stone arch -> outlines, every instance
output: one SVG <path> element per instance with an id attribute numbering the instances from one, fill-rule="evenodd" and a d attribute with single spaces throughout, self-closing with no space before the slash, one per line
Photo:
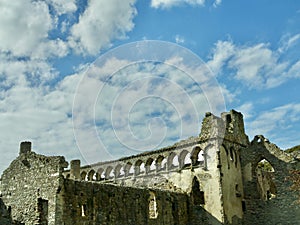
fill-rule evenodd
<path id="1" fill-rule="evenodd" d="M 192 182 L 191 198 L 194 205 L 198 205 L 205 204 L 204 192 L 200 190 L 200 183 L 197 177 L 195 175 Z"/>
<path id="2" fill-rule="evenodd" d="M 168 170 L 175 168 L 179 165 L 178 158 L 177 154 L 173 152 L 171 152 L 168 158 L 167 163 Z"/>
<path id="3" fill-rule="evenodd" d="M 87 175 L 87 177 L 88 181 L 93 181 L 94 175 L 95 175 L 95 171 L 93 169 L 89 171 Z"/>
<path id="4" fill-rule="evenodd" d="M 97 180 L 99 181 L 105 179 L 105 175 L 104 170 L 103 168 L 99 168 L 97 171 Z"/>
<path id="5" fill-rule="evenodd" d="M 184 168 L 186 166 L 191 165 L 191 155 L 189 151 L 185 150 L 184 150 L 180 153 L 179 158 L 179 164 L 180 168 Z"/>
<path id="6" fill-rule="evenodd" d="M 82 171 L 80 175 L 82 181 L 85 181 L 86 180 L 87 172 L 86 171 Z"/>
<path id="7" fill-rule="evenodd" d="M 271 163 L 265 158 L 263 158 L 256 164 L 255 168 L 254 166 L 255 170 L 254 176 L 256 179 L 258 191 L 261 199 L 266 201 L 276 197 L 277 191 L 277 190 L 276 186 L 274 182 L 275 176 L 275 170 Z"/>
<path id="8" fill-rule="evenodd" d="M 149 218 L 152 219 L 156 219 L 158 217 L 158 213 L 157 206 L 156 196 L 154 192 L 150 191 L 149 194 Z"/>
<path id="9" fill-rule="evenodd" d="M 230 160 L 231 162 L 230 157 L 230 153 L 225 145 L 221 145 L 220 147 L 220 151 L 221 157 L 222 159 L 220 160 L 224 163 L 225 160 L 226 162 L 228 171 L 230 168 Z"/>
<path id="10" fill-rule="evenodd" d="M 110 179 L 114 177 L 113 171 L 114 173 L 113 168 L 112 166 L 108 166 L 105 171 L 105 179 Z"/>
<path id="11" fill-rule="evenodd" d="M 159 155 L 156 160 L 156 170 L 158 171 L 162 171 L 166 170 L 167 159 L 163 156 L 161 155 Z"/>
<path id="12" fill-rule="evenodd" d="M 97 172 L 95 172 L 93 178 L 94 181 L 99 181 L 100 179 L 100 174 Z"/>
<path id="13" fill-rule="evenodd" d="M 139 161 L 138 159 L 134 165 L 135 173 L 136 176 L 141 174 L 145 172 L 145 165 L 143 161 L 139 159 Z"/>
<path id="14" fill-rule="evenodd" d="M 204 153 L 202 149 L 198 146 L 197 146 L 195 147 L 194 147 L 192 151 L 191 156 L 192 165 L 194 166 L 203 165 L 205 160 Z"/>
<path id="15" fill-rule="evenodd" d="M 125 175 L 126 177 L 132 175 L 133 175 L 133 171 L 134 173 L 133 169 L 132 171 L 133 167 L 131 162 L 127 162 L 124 168 Z"/>
<path id="16" fill-rule="evenodd" d="M 259 154 L 252 163 L 253 167 L 252 165 L 252 174 L 255 174 L 256 167 L 257 167 L 259 163 L 265 160 L 266 161 L 270 164 L 271 167 L 272 165 L 273 171 L 273 172 L 277 172 L 279 170 L 276 168 L 277 162 L 277 160 L 273 160 L 274 155 L 273 157 L 267 157 L 263 154 Z"/>
<path id="17" fill-rule="evenodd" d="M 148 158 L 145 164 L 145 166 L 146 172 L 147 174 L 155 171 L 156 167 L 155 166 L 155 160 L 153 158 L 149 158 L 149 160 Z"/>
<path id="18" fill-rule="evenodd" d="M 123 165 L 119 164 L 115 167 L 114 172 L 116 178 L 124 176 L 124 170 L 122 174 L 122 166 Z"/>

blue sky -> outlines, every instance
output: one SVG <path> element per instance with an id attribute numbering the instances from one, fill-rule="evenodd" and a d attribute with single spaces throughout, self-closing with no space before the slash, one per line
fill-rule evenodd
<path id="1" fill-rule="evenodd" d="M 222 111 L 234 108 L 244 114 L 246 130 L 251 140 L 255 134 L 262 134 L 283 149 L 300 144 L 300 99 L 299 95 L 300 73 L 300 2 L 296 0 L 281 1 L 261 0 L 124 0 L 24 0 L 20 1 L 0 0 L 0 119 L 1 123 L 0 142 L 0 172 L 17 156 L 19 141 L 32 140 L 34 150 L 41 154 L 66 156 L 67 160 L 79 158 L 88 163 L 115 158 L 165 146 L 185 138 L 198 135 L 202 118 L 207 110 L 218 115 Z M 133 42 L 138 42 L 146 58 L 159 56 L 156 62 L 137 62 Z M 176 49 L 185 56 L 171 57 L 167 49 Z M 154 40 L 154 45 L 143 46 L 148 40 Z M 191 62 L 200 62 L 196 70 Z"/>

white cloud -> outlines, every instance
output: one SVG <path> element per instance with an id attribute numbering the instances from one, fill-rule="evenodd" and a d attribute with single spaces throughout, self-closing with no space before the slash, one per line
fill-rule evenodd
<path id="1" fill-rule="evenodd" d="M 109 1 L 101 0 L 90 0 L 87 7 L 84 12 L 79 18 L 79 22 L 73 25 L 71 29 L 71 35 L 69 38 L 70 45 L 79 53 L 88 54 L 95 54 L 99 53 L 99 50 L 103 48 L 110 47 L 112 39 L 122 39 L 126 37 L 126 33 L 132 30 L 134 26 L 133 19 L 137 13 L 137 12 L 134 6 L 135 0 L 113 0 Z"/>
<path id="2" fill-rule="evenodd" d="M 46 3 L 42 1 L 35 1 L 33 2 L 29 0 L 19 1 L 0 0 L 0 28 L 0 50 L 7 52 L 11 52 L 17 56 L 26 56 L 31 54 L 34 50 L 37 45 L 48 37 L 48 31 L 52 29 L 53 25 L 53 22 Z"/>
<path id="3" fill-rule="evenodd" d="M 247 83 L 251 88 L 260 88 L 265 87 L 269 88 L 277 86 L 281 84 L 286 79 L 282 75 L 287 67 L 287 63 L 283 63 L 279 62 L 279 56 L 270 49 L 269 49 L 268 45 L 262 43 L 253 46 L 247 47 L 243 47 L 236 50 L 235 54 L 228 64 L 229 68 L 235 69 L 236 71 L 235 78 L 242 81 Z"/>
<path id="4" fill-rule="evenodd" d="M 216 0 L 214 3 L 214 7 L 218 7 L 222 2 L 222 0 Z"/>
<path id="5" fill-rule="evenodd" d="M 212 70 L 215 74 L 219 74 L 221 71 L 221 70 L 227 61 L 234 55 L 235 51 L 235 47 L 233 43 L 229 41 L 219 41 L 215 44 L 215 48 L 213 50 L 211 58 L 207 63 L 208 65 Z"/>
<path id="6" fill-rule="evenodd" d="M 277 50 L 281 53 L 282 53 L 288 50 L 296 44 L 300 39 L 300 34 L 298 34 L 300 33 L 296 34 L 292 36 L 289 34 L 283 36 L 281 41 L 281 45 L 279 49 Z"/>
<path id="7" fill-rule="evenodd" d="M 76 0 L 63 0 L 65 1 L 57 0 L 47 0 L 45 1 L 49 3 L 48 4 L 52 5 L 56 11 L 58 15 L 72 13 L 77 10 Z"/>
<path id="8" fill-rule="evenodd" d="M 32 140 L 36 152 L 54 155 L 64 155 L 68 158 L 79 157 L 73 133 L 72 114 L 72 104 L 75 91 L 80 78 L 79 74 L 69 75 L 63 78 L 54 66 L 57 58 L 62 58 L 68 55 L 70 51 L 68 36 L 74 41 L 74 50 L 86 55 L 97 52 L 110 44 L 112 40 L 125 37 L 127 32 L 131 30 L 134 25 L 132 19 L 136 14 L 136 10 L 133 5 L 136 1 L 90 1 L 83 14 L 78 19 L 76 13 L 78 0 L 54 0 L 36 1 L 28 0 L 20 1 L 0 0 L 0 81 L 0 113 L 1 127 L 0 140 L 1 154 L 6 156 L 1 158 L 0 165 L 0 172 L 18 154 L 18 142 L 24 140 Z M 81 32 L 86 32 L 90 35 L 96 35 L 91 40 Z M 80 21 L 71 28 L 73 22 Z"/>
<path id="9" fill-rule="evenodd" d="M 16 57 L 26 57 L 38 59 L 46 59 L 50 57 L 65 57 L 68 53 L 68 45 L 58 37 L 52 40 L 49 36 L 49 33 L 57 28 L 57 21 L 59 16 L 64 13 L 70 13 L 76 10 L 75 0 L 65 1 L 62 3 L 56 0 L 42 1 L 32 1 L 30 0 L 18 1 L 0 0 L 1 7 L 0 8 L 0 47 L 1 51 Z M 52 5 L 56 11 L 56 14 L 50 12 L 49 10 L 50 6 L 48 4 Z"/>
<path id="10" fill-rule="evenodd" d="M 151 7 L 156 8 L 161 8 L 166 9 L 164 8 L 169 8 L 182 5 L 185 4 L 193 6 L 204 6 L 206 2 L 206 0 L 152 0 L 151 3 Z M 216 0 L 213 4 L 214 7 L 216 7 L 221 4 L 222 0 Z"/>
<path id="11" fill-rule="evenodd" d="M 123 155 L 154 149 L 174 143 L 174 137 L 176 140 L 198 135 L 200 119 L 207 111 L 217 111 L 224 103 L 224 99 L 220 93 L 230 96 L 225 88 L 213 83 L 205 72 L 200 73 L 199 69 L 183 65 L 182 58 L 171 58 L 162 63 L 143 62 L 137 63 L 112 58 L 105 61 L 104 65 L 93 65 L 82 80 L 76 97 L 74 110 L 75 132 L 79 146 L 85 146 L 82 150 L 89 162 L 94 162 L 100 153 L 100 148 L 105 149 L 112 155 Z M 107 158 L 109 154 L 105 152 L 101 152 L 102 157 Z M 199 79 L 201 83 L 196 83 L 195 76 Z M 173 65 L 180 65 L 179 69 Z M 97 137 L 94 136 L 97 129 Z"/>
<path id="12" fill-rule="evenodd" d="M 152 0 L 151 2 L 151 6 L 154 8 L 169 8 L 175 6 L 177 6 L 183 4 L 198 5 L 203 6 L 205 4 L 205 0 Z"/>
<path id="13" fill-rule="evenodd" d="M 72 116 L 72 102 L 76 85 L 81 77 L 76 74 L 67 77 L 51 88 L 43 85 L 33 86 L 26 81 L 24 73 L 28 73 L 26 65 L 16 64 L 9 68 L 10 72 L 19 71 L 17 82 L 8 81 L 13 84 L 6 89 L 1 88 L 0 95 L 0 118 L 1 122 L 0 145 L 3 150 L 0 154 L 5 154 L 7 161 L 1 161 L 0 171 L 9 165 L 6 165 L 15 158 L 18 153 L 18 143 L 24 140 L 28 140 L 32 141 L 36 152 L 53 155 L 64 155 L 69 159 L 79 154 L 76 149 L 75 139 L 73 135 Z"/>
<path id="14" fill-rule="evenodd" d="M 284 52 L 277 49 L 272 50 L 269 44 L 264 43 L 260 43 L 253 45 L 236 45 L 231 41 L 218 41 L 216 44 L 209 61 L 207 63 L 210 68 L 218 75 L 232 74 L 234 78 L 250 88 L 251 89 L 273 88 L 282 84 L 291 78 L 299 78 L 300 61 L 292 62 L 282 59 Z"/>
<path id="15" fill-rule="evenodd" d="M 177 44 L 181 44 L 185 43 L 185 41 L 184 37 L 180 36 L 181 35 L 176 35 L 175 37 L 175 41 Z"/>
<path id="16" fill-rule="evenodd" d="M 254 135 L 261 134 L 268 138 L 273 142 L 279 145 L 283 144 L 282 148 L 292 147 L 293 143 L 299 143 L 300 141 L 299 137 L 295 128 L 300 126 L 300 103 L 295 104 L 288 104 L 284 105 L 262 112 L 255 118 L 251 121 L 249 121 L 247 125 L 249 129 L 248 134 L 253 137 Z"/>

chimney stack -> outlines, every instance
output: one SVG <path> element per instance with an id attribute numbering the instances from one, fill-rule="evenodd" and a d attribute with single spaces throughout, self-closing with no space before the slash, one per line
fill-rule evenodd
<path id="1" fill-rule="evenodd" d="M 25 154 L 31 152 L 31 142 L 27 141 L 23 141 L 25 142 L 21 142 L 20 145 L 20 154 Z"/>
<path id="2" fill-rule="evenodd" d="M 71 178 L 76 179 L 78 179 L 79 181 L 80 177 L 80 160 L 72 160 L 70 163 L 70 172 Z"/>

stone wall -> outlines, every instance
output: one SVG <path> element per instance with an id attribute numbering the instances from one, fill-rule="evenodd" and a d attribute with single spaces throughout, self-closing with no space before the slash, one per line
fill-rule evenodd
<path id="1" fill-rule="evenodd" d="M 13 224 L 12 221 L 10 209 L 7 208 L 3 202 L 1 198 L 0 199 L 0 224 L 3 225 L 11 225 Z"/>
<path id="2" fill-rule="evenodd" d="M 190 216 L 189 209 L 189 197 L 185 194 L 157 190 L 132 188 L 133 187 L 123 187 L 107 184 L 103 184 L 81 181 L 70 180 L 66 179 L 61 192 L 58 197 L 64 203 L 62 220 L 65 225 L 92 225 L 96 224 L 107 225 L 144 225 L 168 225 L 172 224 L 177 225 L 184 225 L 189 224 L 188 221 Z"/>
<path id="3" fill-rule="evenodd" d="M 249 146 L 243 149 L 241 155 L 241 162 L 243 170 L 244 194 L 245 207 L 244 218 L 244 224 L 264 224 L 269 225 L 278 224 L 291 225 L 300 224 L 300 212 L 299 195 L 291 190 L 292 183 L 289 178 L 291 170 L 300 169 L 300 163 L 290 155 L 281 150 L 275 145 L 271 143 L 267 139 L 260 135 L 261 136 L 256 136 Z M 263 164 L 267 166 L 267 170 L 262 168 Z"/>
<path id="4" fill-rule="evenodd" d="M 20 154 L 3 173 L 1 180 L 1 189 L 2 199 L 4 203 L 11 211 L 12 218 L 27 225 L 40 224 L 55 224 L 55 220 L 59 213 L 56 209 L 56 194 L 59 192 L 60 184 L 63 180 L 62 172 L 63 168 L 67 166 L 67 163 L 64 159 L 64 157 L 49 157 L 37 154 L 31 151 L 31 143 L 25 142 L 21 143 Z"/>

